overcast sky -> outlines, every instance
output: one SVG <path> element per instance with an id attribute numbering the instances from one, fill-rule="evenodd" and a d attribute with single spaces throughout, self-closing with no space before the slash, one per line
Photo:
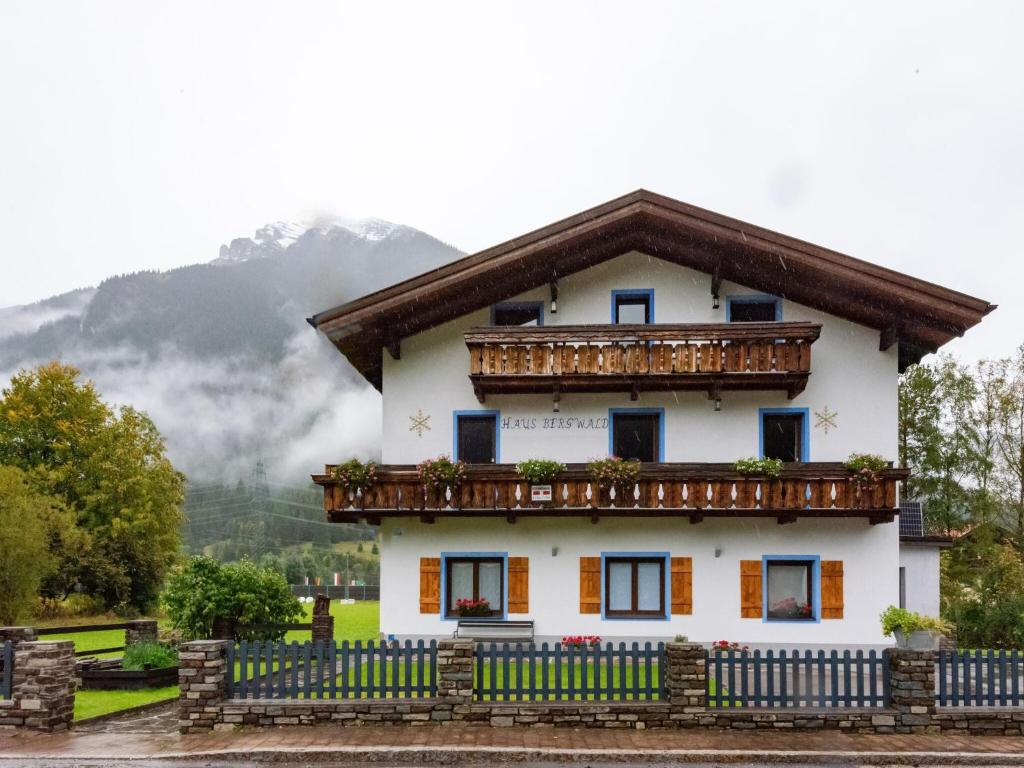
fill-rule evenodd
<path id="1" fill-rule="evenodd" d="M 734 3 L 553 2 L 465 3 L 305 2 L 0 2 L 0 306 L 27 303 L 122 272 L 166 268 L 215 258 L 219 245 L 273 220 L 301 219 L 319 213 L 377 216 L 417 227 L 467 251 L 479 250 L 641 186 L 1001 303 L 1002 308 L 951 348 L 966 359 L 1007 353 L 1024 340 L 1024 259 L 1015 228 L 1024 210 L 1024 2 Z"/>

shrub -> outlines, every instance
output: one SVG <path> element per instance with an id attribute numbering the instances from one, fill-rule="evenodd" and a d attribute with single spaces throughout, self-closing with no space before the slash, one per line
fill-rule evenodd
<path id="1" fill-rule="evenodd" d="M 741 474 L 745 475 L 764 476 L 772 478 L 778 478 L 783 468 L 783 463 L 780 459 L 764 458 L 754 458 L 752 457 L 738 460 L 733 464 L 733 469 Z"/>
<path id="2" fill-rule="evenodd" d="M 188 639 L 210 637 L 214 617 L 220 617 L 245 625 L 268 625 L 294 623 L 304 616 L 301 605 L 291 593 L 285 577 L 273 570 L 260 568 L 247 560 L 225 565 L 200 555 L 174 571 L 162 596 L 162 601 L 173 624 Z M 243 633 L 246 638 L 281 639 L 283 630 L 257 629 Z"/>
<path id="3" fill-rule="evenodd" d="M 345 490 L 365 490 L 376 484 L 377 464 L 371 461 L 365 464 L 355 457 L 341 464 L 337 465 L 332 469 L 331 475 Z"/>
<path id="4" fill-rule="evenodd" d="M 905 636 L 915 631 L 933 631 L 948 635 L 952 630 L 951 624 L 940 618 L 926 616 L 893 606 L 889 606 L 880 616 L 883 635 L 894 635 L 895 630 L 900 630 Z"/>
<path id="5" fill-rule="evenodd" d="M 466 477 L 466 464 L 462 460 L 453 462 L 446 454 L 436 458 L 423 460 L 417 467 L 418 476 L 421 482 L 427 490 L 443 491 L 448 487 L 459 488 Z"/>
<path id="6" fill-rule="evenodd" d="M 589 462 L 587 467 L 591 480 L 601 488 L 608 488 L 634 485 L 639 481 L 640 462 L 635 460 L 628 460 L 612 456 L 604 459 L 594 459 Z"/>
<path id="7" fill-rule="evenodd" d="M 176 666 L 178 662 L 178 653 L 173 647 L 151 642 L 144 642 L 126 646 L 122 661 L 122 669 L 132 671 L 141 671 L 147 667 L 154 668 L 160 668 Z"/>
<path id="8" fill-rule="evenodd" d="M 874 486 L 878 481 L 878 473 L 882 471 L 888 467 L 888 463 L 883 457 L 873 454 L 858 454 L 854 453 L 849 456 L 844 465 L 848 471 L 852 474 L 854 483 L 858 489 L 865 490 Z"/>
<path id="9" fill-rule="evenodd" d="M 518 463 L 516 467 L 518 473 L 529 485 L 545 485 L 550 484 L 566 469 L 565 465 L 558 461 L 541 459 L 530 459 Z"/>

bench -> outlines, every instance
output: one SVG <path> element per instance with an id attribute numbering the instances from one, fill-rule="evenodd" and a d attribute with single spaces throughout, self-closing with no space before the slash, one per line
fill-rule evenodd
<path id="1" fill-rule="evenodd" d="M 454 634 L 455 639 L 469 639 L 479 642 L 494 641 L 498 642 L 513 641 L 521 641 L 532 642 L 534 638 L 534 622 L 530 620 L 517 620 L 513 621 L 486 619 L 460 619 Z"/>

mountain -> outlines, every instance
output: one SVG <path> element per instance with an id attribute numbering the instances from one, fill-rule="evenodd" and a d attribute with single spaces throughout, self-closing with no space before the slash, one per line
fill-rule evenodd
<path id="1" fill-rule="evenodd" d="M 352 455 L 373 456 L 379 440 L 379 397 L 304 319 L 312 314 L 459 258 L 459 250 L 413 228 L 376 219 L 350 220 L 334 219 L 305 224 L 278 222 L 262 227 L 251 237 L 232 239 L 212 261 L 163 272 L 148 271 L 112 277 L 97 286 L 56 296 L 30 305 L 0 309 L 0 375 L 6 380 L 17 369 L 55 358 L 78 366 L 108 400 L 147 410 L 165 436 L 172 460 L 195 481 L 229 482 L 246 477 L 259 455 L 275 475 L 301 481 L 325 461 Z"/>

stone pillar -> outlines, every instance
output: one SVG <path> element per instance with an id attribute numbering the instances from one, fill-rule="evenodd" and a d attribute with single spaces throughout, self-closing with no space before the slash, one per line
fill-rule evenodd
<path id="1" fill-rule="evenodd" d="M 329 643 L 334 637 L 334 617 L 328 614 L 322 615 L 313 614 L 311 621 L 311 638 L 313 642 L 319 642 Z"/>
<path id="2" fill-rule="evenodd" d="M 469 640 L 442 640 L 437 643 L 436 702 L 430 718 L 436 721 L 462 720 L 469 711 L 473 698 L 474 641 Z"/>
<path id="3" fill-rule="evenodd" d="M 707 699 L 707 653 L 701 644 L 671 642 L 666 644 L 666 653 L 667 667 L 665 675 L 666 694 L 671 708 L 670 719 L 673 725 L 685 727 L 696 726 L 700 716 L 706 713 Z"/>
<path id="4" fill-rule="evenodd" d="M 70 641 L 40 642 L 25 640 L 16 645 L 14 653 L 11 700 L 0 702 L 0 726 L 13 726 L 45 731 L 57 731 L 70 729 L 73 718 L 75 691 L 75 672 L 74 643 Z"/>
<path id="5" fill-rule="evenodd" d="M 125 647 L 139 643 L 156 643 L 158 638 L 157 621 L 149 619 L 128 621 L 125 631 Z"/>
<path id="6" fill-rule="evenodd" d="M 937 732 L 939 728 L 934 717 L 936 711 L 935 698 L 935 655 L 933 651 L 916 651 L 890 648 L 885 650 L 890 676 L 890 706 L 897 711 L 896 720 L 896 731 L 904 733 L 914 733 Z"/>
<path id="7" fill-rule="evenodd" d="M 212 729 L 221 720 L 223 703 L 227 693 L 227 666 L 226 657 L 227 643 L 216 640 L 202 640 L 183 643 L 179 651 L 179 731 L 184 734 Z"/>
<path id="8" fill-rule="evenodd" d="M 0 645 L 9 640 L 16 646 L 22 642 L 31 642 L 36 640 L 35 628 L 30 626 L 9 626 L 5 627 L 0 627 Z"/>

